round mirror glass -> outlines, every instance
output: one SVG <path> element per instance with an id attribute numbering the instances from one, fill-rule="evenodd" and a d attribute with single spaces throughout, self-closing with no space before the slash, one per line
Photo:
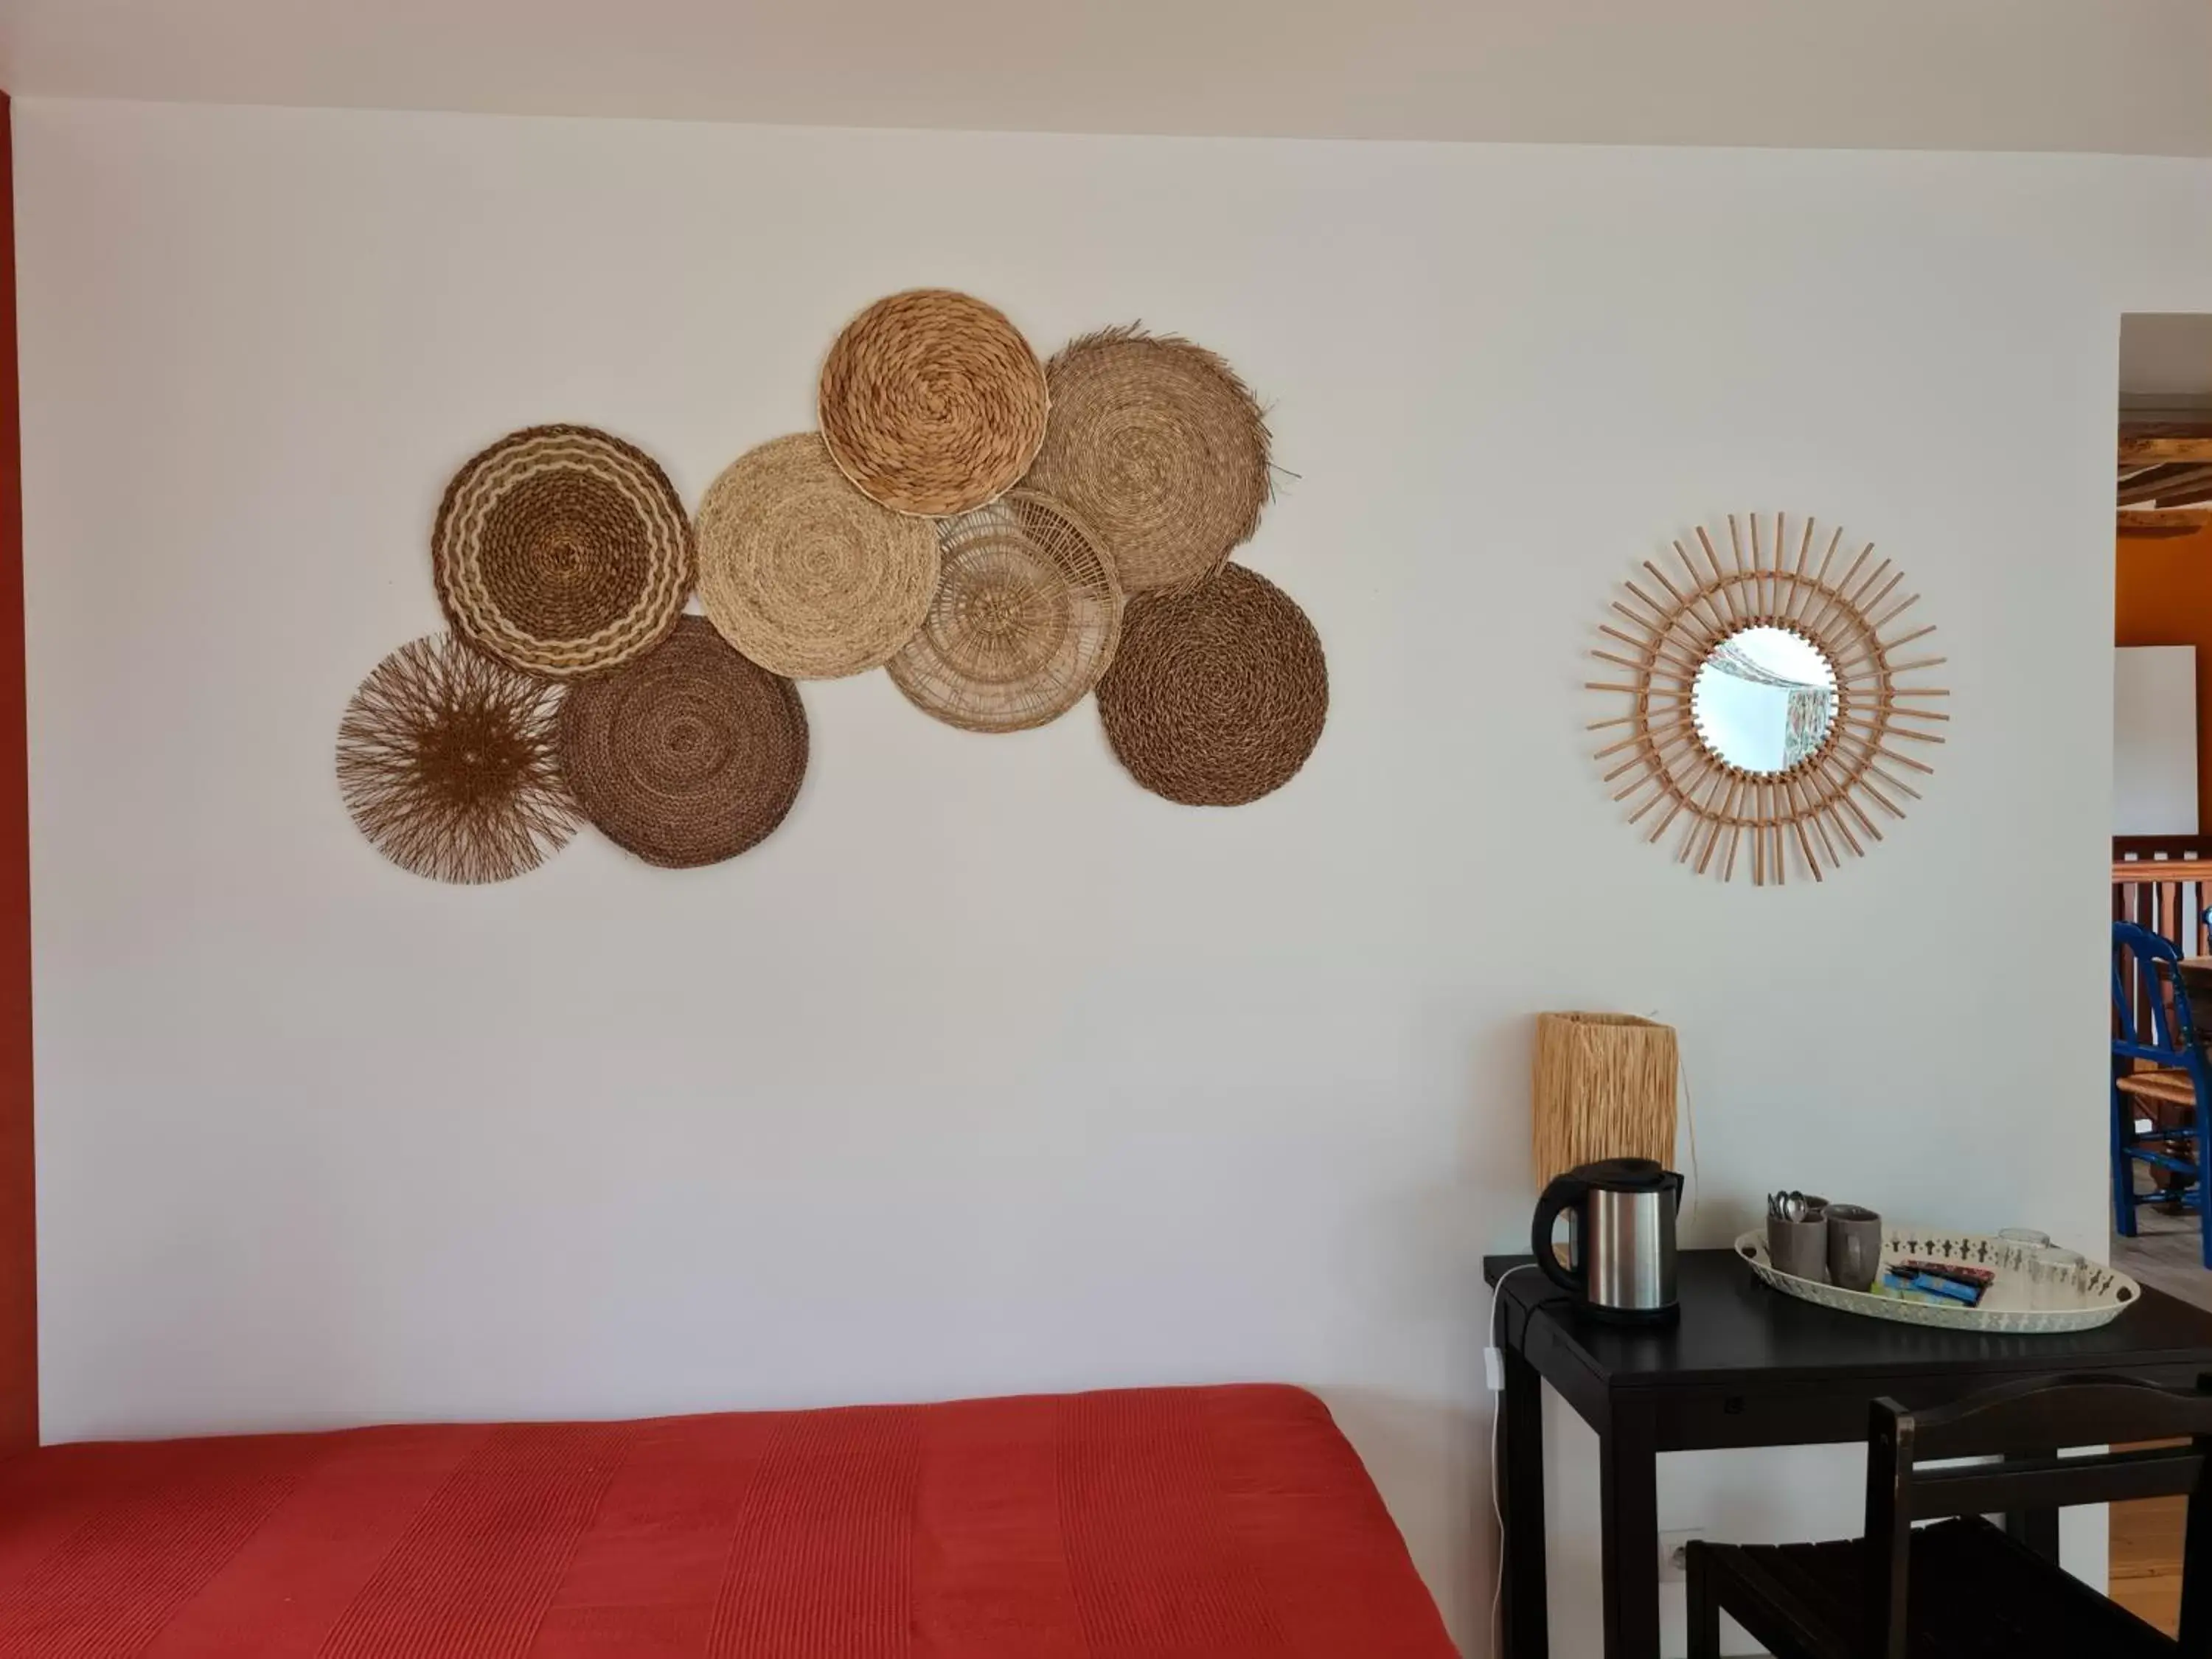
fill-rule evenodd
<path id="1" fill-rule="evenodd" d="M 1774 775 L 1787 771 L 1819 750 L 1826 739 L 1838 708 L 1837 680 L 1833 666 L 1822 651 L 1800 634 L 1774 627 L 1755 626 L 1740 629 L 1714 645 L 1695 676 L 1692 710 L 1699 736 L 1714 755 L 1730 766 L 1754 775 Z"/>

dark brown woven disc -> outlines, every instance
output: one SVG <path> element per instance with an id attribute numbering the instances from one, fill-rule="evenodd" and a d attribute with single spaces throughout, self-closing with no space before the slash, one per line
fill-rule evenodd
<path id="1" fill-rule="evenodd" d="M 781 823 L 797 798 L 808 759 L 808 727 L 796 686 L 742 657 L 703 617 L 686 616 L 665 641 L 641 659 L 572 687 L 562 713 L 559 738 L 563 767 L 586 815 L 613 841 L 650 863 L 673 869 L 728 860 L 760 842 Z"/>
<path id="2" fill-rule="evenodd" d="M 547 426 L 514 433 L 475 457 L 454 476 L 444 497 L 433 537 L 434 573 L 441 604 L 457 631 L 472 644 L 528 672 L 567 678 L 599 672 L 643 654 L 667 635 L 682 611 L 695 572 L 691 529 L 680 501 L 660 468 L 644 453 L 605 433 L 578 426 Z"/>
<path id="3" fill-rule="evenodd" d="M 504 880 L 533 868 L 572 838 L 580 818 L 562 776 L 555 742 L 562 689 L 474 651 L 452 635 L 441 634 L 413 641 L 386 657 L 361 685 L 343 714 L 337 739 L 337 775 L 346 805 L 359 829 L 389 860 L 417 875 L 459 884 Z"/>
<path id="4" fill-rule="evenodd" d="M 1249 803 L 1279 788 L 1299 770 L 1320 738 L 1328 708 L 1328 670 L 1319 637 L 1301 610 L 1281 590 L 1244 567 L 1231 565 L 1189 593 L 1150 595 L 1129 603 L 1119 648 L 1097 692 L 1108 736 L 1117 757 L 1146 788 L 1189 805 L 1233 805 Z"/>

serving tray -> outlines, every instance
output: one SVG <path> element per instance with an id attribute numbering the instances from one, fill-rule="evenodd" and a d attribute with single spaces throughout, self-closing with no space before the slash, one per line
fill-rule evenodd
<path id="1" fill-rule="evenodd" d="M 1945 1306 L 1842 1288 L 1782 1273 L 1771 1264 L 1763 1229 L 1744 1232 L 1734 1248 L 1762 1281 L 1785 1294 L 1841 1311 L 1916 1325 L 2005 1334 L 2051 1334 L 2092 1329 L 2109 1322 L 2142 1296 L 2136 1280 L 2112 1267 L 2088 1261 L 2079 1267 L 2041 1268 L 2031 1264 L 2029 1249 L 1995 1236 L 1900 1227 L 1884 1230 L 1883 1265 L 1906 1259 L 1935 1260 L 1987 1268 L 1996 1276 L 1978 1306 Z"/>

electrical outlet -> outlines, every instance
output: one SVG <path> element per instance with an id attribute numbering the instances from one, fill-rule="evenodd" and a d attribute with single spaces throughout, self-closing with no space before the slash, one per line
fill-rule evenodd
<path id="1" fill-rule="evenodd" d="M 1659 1534 L 1659 1577 L 1662 1583 L 1681 1583 L 1686 1576 L 1685 1546 L 1692 1540 L 1704 1540 L 1708 1534 L 1704 1527 L 1693 1527 L 1677 1530 L 1663 1531 Z"/>

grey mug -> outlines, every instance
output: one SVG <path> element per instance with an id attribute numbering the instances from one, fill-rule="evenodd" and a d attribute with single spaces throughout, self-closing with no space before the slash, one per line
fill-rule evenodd
<path id="1" fill-rule="evenodd" d="M 1770 1215 L 1767 1223 L 1768 1252 L 1772 1267 L 1785 1275 L 1817 1283 L 1828 1282 L 1827 1259 L 1828 1227 L 1824 1218 L 1793 1223 Z"/>
<path id="2" fill-rule="evenodd" d="M 1830 1281 L 1840 1288 L 1858 1291 L 1868 1291 L 1880 1273 L 1882 1243 L 1882 1222 L 1879 1213 L 1855 1205 L 1831 1205 L 1826 1211 L 1826 1256 Z"/>

